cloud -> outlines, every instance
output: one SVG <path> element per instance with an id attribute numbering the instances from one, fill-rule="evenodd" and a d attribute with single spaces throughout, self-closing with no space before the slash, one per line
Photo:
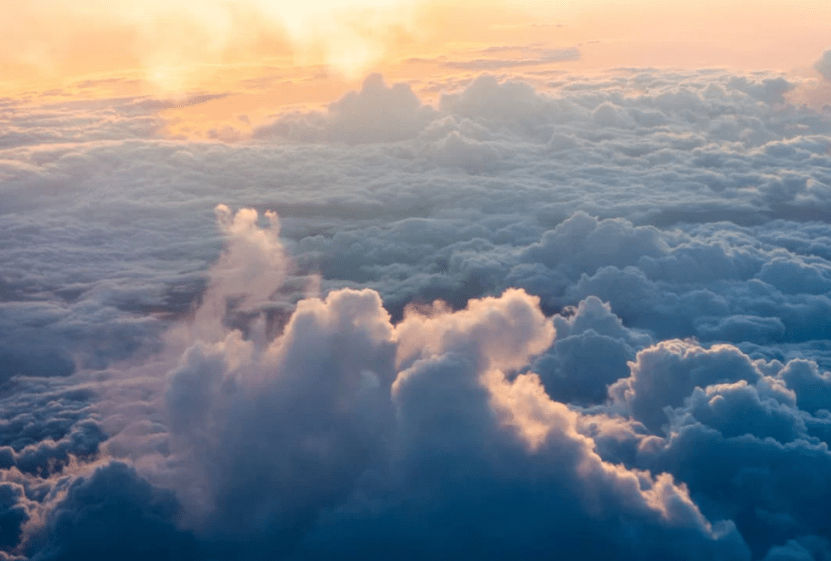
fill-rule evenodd
<path id="1" fill-rule="evenodd" d="M 42 530 L 43 536 L 35 538 L 36 542 L 43 540 L 33 552 L 32 559 L 44 560 L 71 559 L 111 559 L 113 555 L 127 559 L 143 559 L 160 556 L 174 556 L 179 559 L 197 559 L 197 546 L 192 536 L 177 529 L 174 522 L 177 506 L 175 498 L 172 494 L 153 487 L 130 467 L 122 463 L 115 462 L 96 469 L 90 476 L 78 478 L 67 487 L 65 496 L 50 511 Z"/>
<path id="2" fill-rule="evenodd" d="M 337 101 L 329 104 L 326 115 L 298 116 L 287 116 L 279 119 L 273 123 L 256 129 L 253 135 L 263 139 L 277 134 L 290 139 L 305 141 L 322 139 L 349 144 L 360 144 L 399 141 L 415 137 L 426 125 L 434 114 L 430 106 L 424 106 L 407 84 L 399 83 L 388 87 L 380 74 L 371 74 L 363 81 L 361 91 L 348 93 Z"/>
<path id="3" fill-rule="evenodd" d="M 3 482 L 0 486 L 0 529 L 0 548 L 10 549 L 18 544 L 22 527 L 30 518 L 25 499 L 24 489 L 20 485 L 10 482 Z"/>
<path id="4" fill-rule="evenodd" d="M 403 320 L 394 326 L 376 291 L 342 289 L 324 298 L 301 299 L 281 334 L 270 340 L 225 328 L 226 338 L 202 340 L 203 329 L 189 329 L 193 342 L 167 376 L 162 403 L 170 432 L 168 456 L 162 463 L 143 462 L 146 477 L 174 487 L 176 495 L 156 487 L 124 463 L 112 462 L 54 486 L 68 485 L 65 497 L 47 507 L 43 523 L 31 522 L 23 547 L 35 559 L 106 555 L 135 540 L 134 552 L 197 557 L 200 542 L 246 555 L 329 555 L 336 540 L 338 551 L 366 555 L 366 531 L 379 537 L 396 536 L 413 545 L 410 556 L 453 551 L 501 556 L 529 539 L 539 542 L 539 556 L 554 546 L 584 553 L 586 547 L 634 558 L 646 551 L 693 558 L 721 555 L 742 560 L 747 554 L 743 541 L 730 522 L 708 523 L 688 495 L 672 478 L 608 463 L 595 453 L 592 441 L 576 433 L 578 414 L 549 398 L 535 374 L 525 373 L 509 381 L 505 373 L 520 370 L 552 344 L 556 328 L 539 310 L 539 300 L 518 289 L 470 302 L 464 310 L 454 311 L 441 304 L 407 310 Z M 256 213 L 246 209 L 233 216 L 220 206 L 217 213 L 230 247 L 213 269 L 209 286 L 225 295 L 237 290 L 228 278 L 229 264 L 240 255 L 255 264 L 273 256 L 272 269 L 279 279 L 283 256 L 270 230 L 255 228 Z M 191 321 L 212 323 L 229 312 L 207 297 Z M 463 518 L 477 504 L 476 524 L 450 533 L 436 522 Z M 513 538 L 490 540 L 507 521 L 505 515 L 527 527 Z M 625 329 L 605 309 L 607 331 L 625 335 Z M 381 533 L 375 521 L 379 509 L 387 513 Z M 412 525 L 413 512 L 422 512 L 426 525 Z M 402 501 L 414 502 L 414 511 L 397 512 Z M 603 316 L 603 306 L 593 302 L 594 314 Z M 639 538 L 633 539 L 629 525 L 637 525 Z M 96 543 L 89 543 L 91 527 L 96 527 Z M 176 518 L 194 533 L 176 527 Z M 582 320 L 565 322 L 577 329 Z"/>
<path id="5" fill-rule="evenodd" d="M 496 77 L 488 75 L 476 77 L 460 94 L 447 93 L 441 97 L 440 106 L 443 110 L 452 114 L 473 119 L 479 122 L 500 122 L 510 126 L 519 126 L 524 130 L 528 130 L 540 124 L 540 116 L 543 123 L 551 121 L 551 112 L 556 109 L 556 102 L 544 95 L 539 94 L 528 84 L 516 81 L 499 82 Z"/>
<path id="6" fill-rule="evenodd" d="M 824 52 L 820 59 L 815 62 L 814 67 L 825 79 L 831 80 L 831 50 L 829 50 Z"/>
<path id="7" fill-rule="evenodd" d="M 2 558 L 70 558 L 79 551 L 112 556 L 117 544 L 179 557 L 509 557 L 520 549 L 528 558 L 582 557 L 711 559 L 819 558 L 827 552 L 829 416 L 831 233 L 830 121 L 819 111 L 786 103 L 791 82 L 778 75 L 640 69 L 589 78 L 560 76 L 547 86 L 485 75 L 459 87 L 449 82 L 433 108 L 408 87 L 374 77 L 324 110 L 282 115 L 251 138 L 232 144 L 159 138 L 148 125 L 147 98 L 33 108 L 10 102 L 2 117 L 16 131 L 0 150 L 0 342 L 0 509 Z"/>
<path id="8" fill-rule="evenodd" d="M 789 540 L 785 545 L 773 548 L 770 551 L 765 557 L 765 561 L 811 559 L 823 559 L 829 555 L 829 547 L 827 539 L 813 536 L 809 536 L 798 540 Z"/>
<path id="9" fill-rule="evenodd" d="M 429 109 L 424 107 L 409 87 L 400 83 L 387 88 L 380 74 L 372 74 L 364 80 L 360 93 L 350 92 L 329 107 L 332 118 L 329 135 L 331 139 L 352 143 L 359 143 L 400 140 L 414 136 L 424 126 L 429 115 Z"/>
<path id="10" fill-rule="evenodd" d="M 449 551 L 498 556 L 529 539 L 576 551 L 598 542 L 598 552 L 618 550 L 625 556 L 637 556 L 645 548 L 682 557 L 688 553 L 671 545 L 675 539 L 697 544 L 693 557 L 719 551 L 731 558 L 745 558 L 744 544 L 728 522 L 711 527 L 684 491 L 665 475 L 655 476 L 606 463 L 594 452 L 591 442 L 575 433 L 576 414 L 549 398 L 535 374 L 523 374 L 509 382 L 504 373 L 520 369 L 550 346 L 556 330 L 539 310 L 538 300 L 519 290 L 469 302 L 465 310 L 453 311 L 442 305 L 409 309 L 401 322 L 393 326 L 377 292 L 346 290 L 333 291 L 324 299 L 301 300 L 281 335 L 264 345 L 231 331 L 224 341 L 211 344 L 196 341 L 169 376 L 165 399 L 173 453 L 182 472 L 174 476 L 199 536 L 217 540 L 251 554 L 326 556 L 338 551 L 363 556 L 376 550 L 372 542 L 397 536 L 412 548 L 407 555 L 418 556 Z M 493 530 L 504 526 L 507 514 L 527 527 L 515 538 L 488 543 Z M 480 505 L 475 525 L 450 534 L 438 522 L 464 518 L 474 504 Z M 631 538 L 626 525 L 637 524 L 655 546 Z M 413 525 L 413 509 L 426 522 Z M 561 521 L 542 527 L 533 520 Z M 402 501 L 414 504 L 401 513 Z M 575 535 L 572 524 L 584 528 Z"/>
<path id="11" fill-rule="evenodd" d="M 736 348 L 728 346 L 716 346 L 709 349 L 704 349 L 696 345 L 679 341 L 664 341 L 655 346 L 640 352 L 631 367 L 631 376 L 610 386 L 609 393 L 615 403 L 624 404 L 631 410 L 633 417 L 655 432 L 666 422 L 664 407 L 680 405 L 683 399 L 691 393 L 694 388 L 741 380 L 754 382 L 761 376 L 750 359 Z"/>
<path id="12" fill-rule="evenodd" d="M 648 335 L 625 328 L 620 320 L 611 311 L 609 305 L 592 296 L 580 302 L 576 308 L 567 309 L 567 315 L 555 315 L 553 319 L 557 334 L 557 340 L 547 353 L 534 362 L 533 370 L 539 374 L 548 394 L 557 401 L 581 405 L 600 404 L 606 402 L 608 386 L 619 379 L 629 377 L 629 363 L 634 360 L 636 351 L 651 344 L 653 340 Z"/>
<path id="13" fill-rule="evenodd" d="M 476 58 L 468 60 L 443 60 L 442 64 L 448 68 L 487 72 L 501 69 L 541 65 L 549 63 L 580 60 L 581 54 L 578 48 L 572 47 L 556 49 L 544 49 L 529 47 L 505 48 L 498 51 L 493 48 L 485 49 L 476 54 L 491 54 L 497 52 L 515 51 L 523 57 L 497 59 L 492 57 L 482 58 Z M 410 59 L 414 61 L 425 61 L 425 59 Z"/>
<path id="14" fill-rule="evenodd" d="M 736 348 L 725 344 L 706 348 L 690 342 L 665 341 L 641 351 L 631 366 L 631 376 L 609 386 L 610 404 L 592 410 L 600 413 L 581 428 L 595 437 L 604 453 L 629 465 L 667 471 L 688 484 L 691 495 L 699 498 L 703 513 L 720 513 L 735 521 L 756 559 L 789 549 L 776 546 L 797 535 L 823 536 L 827 528 L 811 521 L 823 508 L 808 487 L 795 488 L 794 482 L 821 472 L 828 461 L 829 418 L 824 412 L 812 413 L 801 408 L 801 400 L 812 394 L 796 380 L 792 372 L 801 371 L 804 377 L 821 383 L 814 364 L 797 359 L 784 365 L 777 361 L 753 360 Z M 610 424 L 609 414 L 630 417 L 636 424 Z M 810 487 L 815 490 L 828 486 L 821 475 Z"/>
<path id="15" fill-rule="evenodd" d="M 790 388 L 796 392 L 798 405 L 801 409 L 815 414 L 820 410 L 831 411 L 831 372 L 820 372 L 815 362 L 796 359 L 789 362 L 780 374 Z"/>

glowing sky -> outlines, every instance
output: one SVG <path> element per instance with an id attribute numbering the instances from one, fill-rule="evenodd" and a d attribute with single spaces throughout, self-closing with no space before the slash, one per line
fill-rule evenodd
<path id="1" fill-rule="evenodd" d="M 826 46 L 831 6 L 819 0 L 796 3 L 769 0 L 765 2 L 713 1 L 682 3 L 647 0 L 624 2 L 613 0 L 538 2 L 475 2 L 452 4 L 411 0 L 313 0 L 304 2 L 149 0 L 140 4 L 105 0 L 55 0 L 48 2 L 6 0 L 0 34 L 4 47 L 0 56 L 4 89 L 64 87 L 82 79 L 135 76 L 167 91 L 197 86 L 239 87 L 239 78 L 256 78 L 264 67 L 276 67 L 289 75 L 299 66 L 322 66 L 354 82 L 370 71 L 415 71 L 408 59 L 442 57 L 455 61 L 481 57 L 478 49 L 500 47 L 580 48 L 580 57 L 568 69 L 620 66 L 706 66 L 785 70 L 795 69 Z"/>
<path id="2" fill-rule="evenodd" d="M 238 116 L 256 124 L 282 106 L 324 104 L 354 87 L 370 72 L 379 72 L 392 79 L 405 79 L 421 95 L 431 95 L 431 81 L 470 77 L 483 70 L 538 80 L 545 71 L 583 72 L 630 66 L 712 67 L 810 73 L 806 62 L 827 46 L 831 6 L 820 0 L 799 3 L 718 1 L 687 3 L 641 0 L 629 3 L 612 0 L 541 2 L 475 2 L 451 4 L 413 0 L 315 0 L 306 2 L 150 0 L 139 4 L 104 0 L 56 0 L 48 2 L 6 0 L 0 30 L 0 58 L 0 93 L 15 96 L 47 93 L 58 99 L 145 94 L 184 99 L 188 93 L 216 92 L 230 95 L 194 108 L 165 111 L 164 116 L 171 124 L 170 133 L 205 136 L 206 131 L 242 127 Z"/>

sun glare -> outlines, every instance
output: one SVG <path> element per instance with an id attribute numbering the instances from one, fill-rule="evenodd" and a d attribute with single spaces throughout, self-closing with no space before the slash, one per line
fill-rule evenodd
<path id="1" fill-rule="evenodd" d="M 357 77 L 382 58 L 391 37 L 412 28 L 413 3 L 408 0 L 310 0 L 299 2 L 252 0 L 231 3 L 218 0 L 195 2 L 188 0 L 148 0 L 139 5 L 101 0 L 70 1 L 56 0 L 48 4 L 12 1 L 3 11 L 8 15 L 0 25 L 0 36 L 4 45 L 14 45 L 14 49 L 3 49 L 0 60 L 5 86 L 64 81 L 68 78 L 131 70 L 163 91 L 189 85 L 181 73 L 173 69 L 211 64 L 229 65 L 285 57 L 291 65 L 320 65 L 351 78 Z"/>
<path id="2" fill-rule="evenodd" d="M 48 3 L 7 0 L 0 26 L 0 44 L 15 47 L 0 49 L 0 95 L 21 96 L 31 100 L 77 97 L 104 98 L 125 95 L 147 95 L 176 100 L 213 93 L 230 95 L 203 104 L 163 110 L 168 133 L 177 136 L 214 136 L 217 129 L 256 126 L 262 118 L 295 104 L 320 105 L 353 88 L 374 71 L 393 81 L 405 81 L 428 103 L 436 93 L 429 84 L 449 80 L 468 80 L 483 72 L 535 81 L 542 71 L 595 72 L 614 67 L 710 67 L 794 71 L 826 48 L 827 32 L 821 23 L 831 18 L 831 6 L 814 0 L 794 6 L 765 1 L 749 10 L 742 0 L 708 1 L 689 8 L 658 0 L 608 0 L 543 2 L 494 0 L 450 5 L 433 0 L 308 0 L 301 2 L 261 0 L 147 0 L 139 4 L 108 0 L 53 0 Z"/>

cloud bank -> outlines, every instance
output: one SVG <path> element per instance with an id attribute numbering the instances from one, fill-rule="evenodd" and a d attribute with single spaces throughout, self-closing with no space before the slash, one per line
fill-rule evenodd
<path id="1" fill-rule="evenodd" d="M 597 78 L 552 79 L 546 87 L 484 75 L 426 105 L 404 84 L 387 85 L 379 75 L 321 111 L 283 115 L 237 144 L 161 139 L 147 100 L 113 100 L 107 105 L 3 106 L 0 272 L 0 559 L 176 558 L 481 557 L 665 559 L 826 559 L 829 555 L 831 402 L 831 230 L 831 122 L 825 113 L 787 101 L 794 84 L 781 76 L 623 69 Z"/>

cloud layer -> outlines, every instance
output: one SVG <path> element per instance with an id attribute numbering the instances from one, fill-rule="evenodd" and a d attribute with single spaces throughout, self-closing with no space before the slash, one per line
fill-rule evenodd
<path id="1" fill-rule="evenodd" d="M 435 107 L 422 102 L 406 84 L 388 85 L 377 75 L 323 111 L 283 115 L 237 144 L 161 139 L 150 100 L 114 100 L 108 105 L 3 106 L 6 133 L 0 151 L 0 382 L 0 559 L 170 558 L 509 557 L 521 550 L 527 558 L 824 559 L 830 555 L 831 346 L 831 122 L 825 113 L 787 102 L 795 84 L 779 76 L 622 69 L 601 77 L 552 80 L 544 87 L 484 75 L 442 94 Z"/>

